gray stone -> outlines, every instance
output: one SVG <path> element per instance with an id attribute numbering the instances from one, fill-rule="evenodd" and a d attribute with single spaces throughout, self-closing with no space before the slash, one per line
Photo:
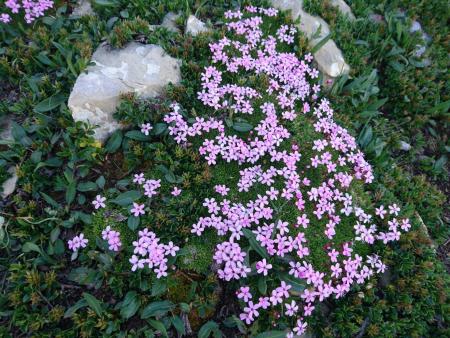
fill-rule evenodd
<path id="1" fill-rule="evenodd" d="M 7 116 L 2 117 L 0 123 L 0 140 L 7 141 L 11 141 L 13 140 L 12 133 L 12 121 L 13 121 L 12 117 L 7 115 Z"/>
<path id="2" fill-rule="evenodd" d="M 355 17 L 351 10 L 351 9 L 345 1 L 341 0 L 331 0 L 331 2 L 332 6 L 336 7 L 342 14 L 347 16 L 350 20 L 355 20 Z"/>
<path id="3" fill-rule="evenodd" d="M 300 23 L 296 27 L 306 35 L 309 40 L 310 48 L 313 48 L 329 34 L 330 30 L 328 25 L 322 18 L 310 15 L 303 10 L 303 0 L 272 0 L 272 4 L 275 8 L 286 11 L 290 9 L 293 20 L 300 19 Z M 327 78 L 334 78 L 349 73 L 350 69 L 349 65 L 346 63 L 341 51 L 333 40 L 328 40 L 319 50 L 314 53 L 315 61 L 317 62 L 318 68 Z"/>
<path id="4" fill-rule="evenodd" d="M 78 0 L 77 5 L 73 10 L 71 16 L 81 17 L 84 16 L 95 15 L 95 13 L 92 7 L 91 2 L 90 0 Z"/>
<path id="5" fill-rule="evenodd" d="M 379 277 L 379 285 L 383 288 L 384 288 L 390 284 L 394 280 L 394 276 L 392 275 L 391 270 L 387 268 Z"/>
<path id="6" fill-rule="evenodd" d="M 121 95 L 128 93 L 135 93 L 144 98 L 159 96 L 167 84 L 172 83 L 177 84 L 181 81 L 180 61 L 167 55 L 159 45 L 145 45 L 133 42 L 121 49 L 112 49 L 103 43 L 97 50 L 91 59 L 96 64 L 87 68 L 87 73 L 80 74 L 69 97 L 68 105 L 75 121 L 85 121 L 98 126 L 95 131 L 95 138 L 103 142 L 112 132 L 124 126 L 114 120 L 113 115 L 120 101 Z"/>
<path id="7" fill-rule="evenodd" d="M 415 57 L 420 58 L 426 51 L 426 46 L 420 45 L 416 45 L 416 49 L 414 51 L 414 53 L 413 51 Z"/>
<path id="8" fill-rule="evenodd" d="M 186 25 L 185 32 L 194 36 L 199 35 L 197 34 L 207 32 L 210 30 L 206 27 L 205 23 L 200 20 L 193 15 L 190 15 L 187 20 Z"/>
<path id="9" fill-rule="evenodd" d="M 369 15 L 369 19 L 373 22 L 379 24 L 381 24 L 385 22 L 383 16 L 379 14 L 372 13 Z"/>
<path id="10" fill-rule="evenodd" d="M 161 24 L 161 27 L 165 27 L 166 28 L 170 31 L 175 32 L 180 32 L 179 28 L 177 26 L 176 21 L 180 16 L 180 14 L 172 13 L 174 12 L 170 12 L 165 15 Z"/>
<path id="11" fill-rule="evenodd" d="M 418 32 L 422 31 L 422 29 L 421 24 L 417 21 L 413 21 L 410 28 L 410 33 Z"/>
<path id="12" fill-rule="evenodd" d="M 399 144 L 399 149 L 403 151 L 409 151 L 411 149 L 411 145 L 408 143 L 404 141 L 400 141 Z"/>
<path id="13" fill-rule="evenodd" d="M 3 182 L 2 187 L 1 198 L 5 198 L 12 194 L 16 188 L 16 183 L 17 185 L 18 178 L 15 167 L 10 167 L 7 172 L 11 174 L 11 176 L 7 180 Z"/>

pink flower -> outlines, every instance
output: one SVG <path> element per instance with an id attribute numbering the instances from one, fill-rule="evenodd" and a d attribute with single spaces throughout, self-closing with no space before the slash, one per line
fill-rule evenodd
<path id="1" fill-rule="evenodd" d="M 380 207 L 375 209 L 375 214 L 381 218 L 382 219 L 384 219 L 384 215 L 388 212 L 384 209 L 384 207 L 382 204 Z"/>
<path id="2" fill-rule="evenodd" d="M 81 248 L 85 248 L 87 245 L 88 241 L 89 240 L 84 238 L 84 234 L 82 233 L 78 234 L 80 235 L 74 237 L 73 239 L 68 241 L 68 248 L 74 252 L 78 251 Z"/>
<path id="3" fill-rule="evenodd" d="M 268 271 L 272 268 L 272 265 L 267 263 L 266 259 L 264 259 L 262 260 L 257 262 L 256 265 L 257 272 L 266 276 L 268 275 Z"/>
<path id="4" fill-rule="evenodd" d="M 150 123 L 145 123 L 147 124 L 142 124 L 141 127 L 141 131 L 144 135 L 148 136 L 150 131 L 153 129 L 153 128 Z"/>
<path id="5" fill-rule="evenodd" d="M 120 239 L 120 233 L 114 230 L 112 230 L 110 226 L 107 226 L 102 232 L 102 238 L 107 241 L 108 241 L 109 246 L 109 250 L 115 251 L 119 251 L 122 245 L 122 243 Z"/>
<path id="6" fill-rule="evenodd" d="M 106 200 L 106 198 L 100 195 L 97 195 L 96 198 L 92 203 L 93 204 L 95 209 L 103 208 L 106 207 L 105 203 L 104 203 Z"/>
<path id="7" fill-rule="evenodd" d="M 238 293 L 237 295 L 239 299 L 243 299 L 246 303 L 247 302 L 252 298 L 252 296 L 249 290 L 251 289 L 247 286 L 244 286 L 240 288 Z"/>
<path id="8" fill-rule="evenodd" d="M 395 204 L 390 205 L 389 208 L 389 213 L 394 215 L 397 216 L 400 210 L 400 209 L 397 205 L 397 204 L 393 203 Z"/>
<path id="9" fill-rule="evenodd" d="M 293 330 L 296 334 L 297 335 L 299 336 L 305 333 L 306 332 L 307 324 L 306 322 L 302 322 L 302 320 L 300 319 L 298 319 L 296 325 Z"/>
<path id="10" fill-rule="evenodd" d="M 139 173 L 141 174 L 135 174 L 134 176 L 133 183 L 136 183 L 140 185 L 144 183 L 145 181 L 144 173 Z"/>
<path id="11" fill-rule="evenodd" d="M 140 205 L 137 203 L 133 202 L 133 207 L 130 211 L 132 212 L 135 217 L 137 217 L 141 215 L 144 215 L 145 213 L 144 209 L 145 205 L 144 204 Z"/>
<path id="12" fill-rule="evenodd" d="M 304 315 L 306 316 L 310 316 L 315 307 L 312 304 L 308 303 L 308 304 L 304 306 Z"/>
<path id="13" fill-rule="evenodd" d="M 292 300 L 290 304 L 285 304 L 286 308 L 286 315 L 289 316 L 294 316 L 297 312 L 299 307 L 298 306 L 295 301 L 296 300 Z"/>
<path id="14" fill-rule="evenodd" d="M 308 225 L 310 222 L 306 214 L 302 214 L 304 215 L 297 217 L 297 222 L 298 226 L 302 225 L 301 226 L 306 229 L 308 226 Z"/>
<path id="15" fill-rule="evenodd" d="M 174 187 L 171 193 L 173 196 L 179 196 L 181 194 L 182 190 L 177 187 Z"/>
<path id="16" fill-rule="evenodd" d="M 216 192 L 223 196 L 226 196 L 228 193 L 230 189 L 227 186 L 223 185 L 216 185 L 214 188 Z"/>
<path id="17" fill-rule="evenodd" d="M 11 18 L 9 14 L 3 13 L 1 14 L 0 15 L 0 22 L 7 23 L 9 23 L 11 20 Z"/>
<path id="18" fill-rule="evenodd" d="M 180 248 L 179 247 L 174 245 L 172 241 L 170 241 L 165 247 L 166 254 L 174 257 L 176 256 L 176 252 L 179 251 Z"/>
<path id="19" fill-rule="evenodd" d="M 339 252 L 334 249 L 332 249 L 328 254 L 330 258 L 331 262 L 337 262 L 337 258 L 339 254 Z"/>
<path id="20" fill-rule="evenodd" d="M 404 231 L 410 231 L 408 230 L 412 227 L 411 226 L 409 219 L 403 219 L 401 225 L 401 229 Z"/>
<path id="21" fill-rule="evenodd" d="M 253 304 L 252 300 L 247 303 L 247 307 L 244 307 L 244 313 L 240 315 L 240 319 L 245 321 L 248 325 L 249 324 L 253 321 L 259 316 L 259 312 L 256 310 L 259 308 L 259 304 Z"/>

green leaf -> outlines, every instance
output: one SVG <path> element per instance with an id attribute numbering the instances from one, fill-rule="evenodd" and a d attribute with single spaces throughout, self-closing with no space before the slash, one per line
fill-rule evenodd
<path id="1" fill-rule="evenodd" d="M 96 279 L 97 279 L 99 275 L 97 271 L 97 270 L 90 268 L 83 267 L 79 267 L 79 268 L 74 269 L 68 274 L 67 278 L 70 280 L 82 285 L 88 285 L 94 283 Z"/>
<path id="2" fill-rule="evenodd" d="M 140 223 L 140 218 L 138 217 L 133 216 L 129 216 L 127 221 L 127 225 L 130 230 L 135 231 L 138 227 Z"/>
<path id="3" fill-rule="evenodd" d="M 74 181 L 67 186 L 65 197 L 67 203 L 70 204 L 72 203 L 76 195 L 76 182 Z"/>
<path id="4" fill-rule="evenodd" d="M 119 149 L 122 143 L 123 135 L 121 130 L 118 130 L 114 132 L 108 140 L 105 146 L 105 150 L 109 153 L 113 153 Z"/>
<path id="5" fill-rule="evenodd" d="M 55 108 L 59 106 L 66 101 L 67 97 L 63 94 L 61 93 L 57 93 L 52 96 L 42 101 L 35 106 L 34 109 L 35 112 L 42 113 L 53 110 Z"/>
<path id="6" fill-rule="evenodd" d="M 259 277 L 257 287 L 258 285 L 258 291 L 262 294 L 266 294 L 267 290 L 267 278 L 265 277 Z"/>
<path id="7" fill-rule="evenodd" d="M 119 6 L 119 2 L 116 0 L 94 0 L 94 4 L 103 7 L 115 7 Z"/>
<path id="8" fill-rule="evenodd" d="M 42 151 L 34 151 L 30 157 L 30 158 L 34 164 L 35 162 L 36 164 L 40 162 L 42 158 Z"/>
<path id="9" fill-rule="evenodd" d="M 125 136 L 131 139 L 139 141 L 147 141 L 151 139 L 149 138 L 151 137 L 147 136 L 140 131 L 136 130 L 131 130 L 126 133 Z"/>
<path id="10" fill-rule="evenodd" d="M 64 315 L 64 318 L 69 318 L 78 310 L 88 305 L 85 299 L 81 299 L 71 307 L 67 309 Z"/>
<path id="11" fill-rule="evenodd" d="M 28 253 L 32 251 L 39 253 L 42 253 L 41 248 L 37 245 L 34 243 L 30 242 L 26 242 L 22 247 L 22 251 L 25 253 Z"/>
<path id="12" fill-rule="evenodd" d="M 51 242 L 53 243 L 58 239 L 60 232 L 61 232 L 59 227 L 56 227 L 51 231 L 50 236 Z"/>
<path id="13" fill-rule="evenodd" d="M 185 328 L 183 320 L 178 316 L 175 316 L 171 318 L 171 321 L 173 325 L 179 334 L 180 335 L 185 335 Z"/>
<path id="14" fill-rule="evenodd" d="M 161 279 L 156 279 L 152 286 L 151 296 L 154 297 L 158 296 L 164 293 L 167 289 L 167 283 L 166 279 L 159 278 Z"/>
<path id="15" fill-rule="evenodd" d="M 110 201 L 113 203 L 124 207 L 129 205 L 142 196 L 141 192 L 140 192 L 136 190 L 130 190 L 119 195 L 114 199 Z"/>
<path id="16" fill-rule="evenodd" d="M 12 125 L 11 133 L 15 141 L 17 141 L 21 144 L 25 146 L 30 146 L 33 142 L 27 135 L 27 134 L 24 128 L 15 122 L 13 120 Z"/>
<path id="17" fill-rule="evenodd" d="M 433 107 L 427 110 L 427 113 L 430 114 L 438 114 L 436 115 L 443 114 L 447 114 L 448 116 L 448 112 L 450 108 L 450 100 L 446 100 L 448 101 L 441 102 L 437 104 Z"/>
<path id="18" fill-rule="evenodd" d="M 372 139 L 373 135 L 373 131 L 371 126 L 366 125 L 362 130 L 358 138 L 358 144 L 362 147 L 360 148 L 365 148 L 370 142 Z"/>
<path id="19" fill-rule="evenodd" d="M 88 293 L 84 292 L 83 295 L 83 297 L 86 301 L 89 307 L 100 317 L 103 311 L 102 309 L 101 302 L 94 296 Z"/>
<path id="20" fill-rule="evenodd" d="M 143 310 L 141 314 L 141 319 L 146 319 L 152 317 L 158 317 L 162 316 L 174 308 L 174 304 L 172 302 L 168 301 L 156 301 L 158 302 L 153 302 L 146 306 Z"/>
<path id="21" fill-rule="evenodd" d="M 157 320 L 150 319 L 149 321 L 150 325 L 154 327 L 154 328 L 160 332 L 163 337 L 168 337 L 167 331 L 164 325 L 161 321 L 157 321 Z"/>
<path id="22" fill-rule="evenodd" d="M 285 338 L 286 336 L 286 332 L 284 331 L 277 331 L 273 330 L 275 331 L 267 331 L 259 334 L 254 337 L 256 338 Z"/>
<path id="23" fill-rule="evenodd" d="M 63 164 L 62 160 L 56 157 L 53 157 L 44 162 L 39 162 L 35 168 L 34 171 L 35 172 L 41 168 L 44 167 L 59 167 Z"/>
<path id="24" fill-rule="evenodd" d="M 152 131 L 153 131 L 154 135 L 158 135 L 157 136 L 163 133 L 167 128 L 167 124 L 165 123 L 156 123 Z"/>
<path id="25" fill-rule="evenodd" d="M 48 204 L 49 204 L 56 209 L 58 209 L 62 207 L 51 197 L 43 192 L 40 192 L 40 194 Z"/>
<path id="26" fill-rule="evenodd" d="M 375 111 L 379 109 L 381 107 L 387 102 L 389 98 L 382 98 L 384 99 L 380 99 L 372 103 L 368 106 L 367 106 L 366 110 L 371 111 Z"/>
<path id="27" fill-rule="evenodd" d="M 219 329 L 217 328 L 219 328 L 217 323 L 213 321 L 209 321 L 203 325 L 200 329 L 198 333 L 198 338 L 208 338 L 214 330 L 215 331 Z"/>
<path id="28" fill-rule="evenodd" d="M 269 259 L 269 256 L 265 248 L 263 248 L 257 240 L 255 235 L 251 230 L 247 229 L 243 229 L 243 232 L 245 236 L 249 241 L 249 243 L 252 249 L 256 251 L 260 256 L 264 258 Z"/>
<path id="29" fill-rule="evenodd" d="M 175 174 L 171 171 L 168 171 L 165 175 L 165 180 L 166 178 L 167 182 L 172 183 L 176 183 L 177 181 Z"/>
<path id="30" fill-rule="evenodd" d="M 100 188 L 98 189 L 103 189 L 105 185 L 106 181 L 104 176 L 103 175 L 101 176 L 97 179 L 95 183 L 96 183 L 96 185 Z"/>
<path id="31" fill-rule="evenodd" d="M 253 129 L 253 127 L 251 124 L 244 122 L 234 122 L 232 128 L 233 126 L 233 129 L 239 132 L 247 132 Z"/>
<path id="32" fill-rule="evenodd" d="M 122 318 L 127 319 L 128 319 L 135 315 L 139 308 L 140 304 L 140 300 L 137 295 L 136 291 L 129 291 L 126 295 L 122 304 L 120 311 Z"/>
<path id="33" fill-rule="evenodd" d="M 94 182 L 91 181 L 87 182 L 82 182 L 78 184 L 77 190 L 81 192 L 85 192 L 96 191 L 98 188 L 97 184 Z"/>

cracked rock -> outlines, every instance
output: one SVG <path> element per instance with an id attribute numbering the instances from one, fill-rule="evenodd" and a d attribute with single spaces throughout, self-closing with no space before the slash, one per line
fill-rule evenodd
<path id="1" fill-rule="evenodd" d="M 168 29 L 168 30 L 176 33 L 180 31 L 178 27 L 177 26 L 176 21 L 180 16 L 181 15 L 171 12 L 170 12 L 165 15 L 161 24 L 161 27 L 164 27 Z"/>
<path id="2" fill-rule="evenodd" d="M 73 10 L 71 16 L 78 17 L 93 15 L 95 15 L 95 13 L 92 7 L 91 2 L 90 0 L 78 0 L 76 7 Z"/>
<path id="3" fill-rule="evenodd" d="M 75 121 L 84 121 L 97 126 L 95 130 L 95 138 L 103 142 L 111 133 L 123 126 L 113 118 L 113 114 L 119 104 L 121 95 L 128 93 L 135 93 L 144 98 L 155 97 L 162 94 L 166 85 L 170 83 L 176 84 L 180 82 L 181 78 L 180 68 L 181 62 L 165 53 L 161 46 L 151 44 L 147 45 L 131 42 L 122 49 L 112 49 L 104 44 L 97 49 L 92 58 L 95 65 L 87 67 L 87 73 L 80 74 L 69 97 L 68 105 Z"/>
<path id="4" fill-rule="evenodd" d="M 198 19 L 193 15 L 190 15 L 187 20 L 186 25 L 185 32 L 190 34 L 194 36 L 198 35 L 200 33 L 207 32 L 210 30 L 206 27 L 205 23 Z"/>
<path id="5" fill-rule="evenodd" d="M 350 6 L 344 1 L 342 0 L 331 0 L 331 5 L 335 7 L 344 15 L 349 16 L 347 17 L 351 20 L 355 20 L 355 17 L 351 10 Z"/>

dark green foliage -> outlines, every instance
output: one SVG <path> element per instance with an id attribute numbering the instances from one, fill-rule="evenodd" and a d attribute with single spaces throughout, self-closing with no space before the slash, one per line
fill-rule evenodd
<path id="1" fill-rule="evenodd" d="M 0 336 L 19 336 L 25 334 L 40 336 L 151 336 L 157 332 L 184 332 L 183 318 L 188 318 L 195 333 L 205 337 L 231 328 L 245 332 L 242 322 L 231 316 L 222 323 L 215 313 L 231 295 L 223 292 L 212 270 L 211 258 L 217 239 L 211 234 L 199 238 L 190 234 L 190 226 L 203 211 L 199 204 L 214 184 L 220 184 L 236 175 L 238 169 L 220 165 L 213 175 L 193 151 L 176 147 L 167 135 L 167 127 L 161 119 L 175 99 L 194 116 L 209 112 L 196 99 L 202 67 L 208 64 L 208 44 L 221 36 L 221 17 L 224 11 L 241 5 L 235 1 L 97 0 L 93 4 L 98 16 L 68 19 L 73 1 L 63 5 L 32 26 L 0 27 L 0 118 L 12 113 L 20 123 L 14 127 L 15 140 L 11 146 L 0 145 L 0 184 L 8 177 L 6 167 L 17 164 L 19 180 L 15 194 L 0 202 Z M 448 124 L 448 4 L 444 1 L 348 1 L 359 20 L 349 23 L 326 1 L 309 0 L 304 3 L 309 11 L 320 13 L 332 26 L 332 37 L 342 49 L 352 68 L 351 77 L 339 79 L 328 94 L 342 124 L 353 131 L 375 170 L 377 180 L 364 195 L 360 186 L 355 185 L 352 191 L 360 204 L 402 202 L 413 220 L 413 231 L 387 250 L 378 249 L 390 267 L 392 282 L 387 286 L 380 281 L 353 290 L 342 300 L 333 303 L 331 313 L 317 311 L 312 325 L 319 336 L 348 337 L 362 332 L 369 337 L 448 337 L 448 307 L 449 279 L 423 231 L 422 221 L 438 245 L 449 236 L 449 227 L 443 214 L 445 195 L 429 183 L 429 178 L 440 184 L 447 178 L 445 160 L 449 150 Z M 161 44 L 169 54 L 183 60 L 181 86 L 167 88 L 167 96 L 156 100 L 140 100 L 132 96 L 124 97 L 115 117 L 130 127 L 112 135 L 103 147 L 94 140 L 91 126 L 73 122 L 65 103 L 76 78 L 87 67 L 92 53 L 103 39 L 117 48 L 132 40 Z M 129 228 L 146 226 L 157 233 L 164 241 L 188 239 L 174 263 L 179 268 L 166 279 L 158 280 L 146 270 L 130 273 L 129 252 L 111 253 L 98 238 L 107 224 L 120 231 L 125 246 L 136 240 L 136 231 Z M 136 170 L 164 182 L 161 195 L 139 225 L 121 220 L 128 214 L 129 200 L 122 194 L 133 186 L 129 179 Z M 218 30 L 194 38 L 183 35 L 184 20 L 191 13 L 212 23 Z M 419 34 L 408 34 L 411 19 L 418 19 L 432 39 L 423 58 L 414 57 L 416 44 L 422 43 Z M 90 241 L 88 249 L 71 258 L 65 242 L 82 228 Z M 159 28 L 151 32 L 148 25 L 159 24 L 167 11 L 180 11 L 179 34 Z M 108 197 L 107 209 L 91 214 L 91 202 L 97 193 Z M 315 238 L 313 258 L 316 264 L 323 264 L 323 236 Z M 143 137 L 136 126 L 149 121 L 156 127 L 149 137 Z M 310 130 L 299 125 L 298 143 L 311 141 Z M 245 133 L 253 121 L 236 121 L 234 130 Z M 367 19 L 370 11 L 383 16 L 384 24 L 373 24 Z M 413 149 L 406 154 L 397 150 L 400 139 L 411 143 Z M 169 190 L 176 185 L 184 189 L 181 198 L 172 200 Z M 336 238 L 343 242 L 351 229 L 349 223 Z M 299 39 L 296 52 L 305 53 L 306 42 Z M 251 335 L 271 323 L 252 326 Z M 250 240 L 252 254 L 263 254 Z M 407 9 L 406 16 L 398 15 L 398 8 Z M 290 21 L 282 13 L 279 22 Z M 428 58 L 432 63 L 424 67 L 423 61 Z M 286 219 L 294 216 L 286 209 Z M 264 279 L 259 288 L 268 287 Z"/>

